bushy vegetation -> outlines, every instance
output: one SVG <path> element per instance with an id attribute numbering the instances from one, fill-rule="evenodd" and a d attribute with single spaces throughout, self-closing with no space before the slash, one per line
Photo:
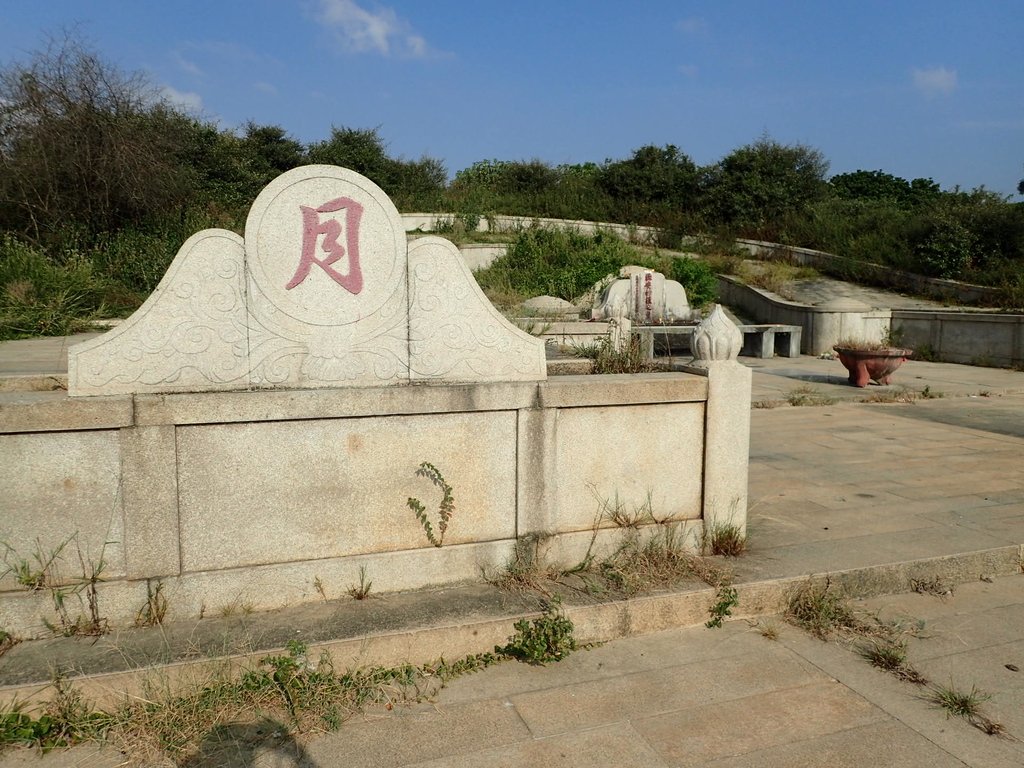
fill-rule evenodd
<path id="1" fill-rule="evenodd" d="M 705 234 L 719 238 L 749 237 L 820 249 L 913 272 L 1002 286 L 1009 302 L 1024 304 L 1024 208 L 988 191 L 943 191 L 930 179 L 905 180 L 881 171 L 857 171 L 827 178 L 828 163 L 819 151 L 803 145 L 786 145 L 765 135 L 702 168 L 676 145 L 638 147 L 628 158 L 552 166 L 540 160 L 483 160 L 457 172 L 451 182 L 442 161 L 429 157 L 412 160 L 391 156 L 379 130 L 334 126 L 326 139 L 304 144 L 278 126 L 251 123 L 229 131 L 170 104 L 143 76 L 123 72 L 88 47 L 64 37 L 27 59 L 0 69 L 0 271 L 0 338 L 74 330 L 95 316 L 129 312 L 153 289 L 183 241 L 200 228 L 221 227 L 240 232 L 253 197 L 276 175 L 306 163 L 332 163 L 352 168 L 378 183 L 402 211 L 449 212 L 453 225 L 469 229 L 490 213 L 605 221 L 659 227 L 659 245 L 678 249 L 681 235 Z M 519 237 L 506 262 L 485 276 L 495 290 L 573 297 L 635 257 L 622 242 L 602 236 L 581 245 L 578 235 L 530 233 Z M 693 261 L 660 262 L 661 269 L 686 284 L 694 305 L 709 296 L 713 280 Z"/>
<path id="2" fill-rule="evenodd" d="M 616 275 L 621 267 L 642 260 L 639 251 L 614 235 L 603 233 L 584 235 L 571 230 L 532 227 L 517 234 L 510 244 L 505 255 L 495 260 L 490 267 L 476 274 L 482 288 L 511 292 L 524 298 L 540 295 L 552 295 L 571 301 L 579 297 L 595 284 L 610 274 Z"/>

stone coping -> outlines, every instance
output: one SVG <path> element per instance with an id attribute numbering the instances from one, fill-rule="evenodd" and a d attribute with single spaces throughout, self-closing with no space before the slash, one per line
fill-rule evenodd
<path id="1" fill-rule="evenodd" d="M 272 390 L 103 396 L 71 399 L 66 392 L 21 392 L 5 394 L 0 401 L 0 433 L 37 432 L 112 429 L 134 426 L 250 422 L 552 408 L 564 408 L 706 401 L 708 388 L 706 377 L 697 371 L 636 374 L 567 375 L 541 382 L 509 382 L 441 385 L 433 384 L 384 387 L 302 390 Z"/>

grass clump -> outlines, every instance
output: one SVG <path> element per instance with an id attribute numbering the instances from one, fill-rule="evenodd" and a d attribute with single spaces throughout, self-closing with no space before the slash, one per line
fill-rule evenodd
<path id="1" fill-rule="evenodd" d="M 516 541 L 512 555 L 502 571 L 495 576 L 485 575 L 486 580 L 498 588 L 517 593 L 533 591 L 546 595 L 550 595 L 549 584 L 558 578 L 559 572 L 546 564 L 543 552 L 543 545 L 551 538 L 549 534 L 530 534 L 519 537 Z"/>
<path id="2" fill-rule="evenodd" d="M 359 583 L 351 586 L 347 590 L 347 594 L 356 600 L 364 600 L 370 597 L 372 586 L 372 581 L 368 580 L 366 574 L 366 569 L 365 565 L 360 565 L 359 570 Z"/>
<path id="3" fill-rule="evenodd" d="M 594 363 L 592 373 L 599 374 L 641 373 L 653 371 L 659 368 L 653 361 L 647 359 L 640 339 L 632 335 L 621 349 L 616 349 L 608 335 L 590 344 L 576 345 L 571 349 L 576 356 L 592 359 Z"/>
<path id="4" fill-rule="evenodd" d="M 804 385 L 789 392 L 786 397 L 787 402 L 793 406 L 826 406 L 836 404 L 836 399 L 823 393 L 815 387 L 808 385 Z"/>
<path id="5" fill-rule="evenodd" d="M 828 579 L 824 583 L 808 580 L 792 593 L 786 613 L 787 620 L 807 630 L 820 639 L 826 639 L 835 632 L 856 630 L 862 626 L 847 601 L 835 591 Z"/>
<path id="6" fill-rule="evenodd" d="M 907 661 L 906 646 L 906 641 L 902 639 L 881 637 L 873 639 L 861 645 L 857 650 L 861 656 L 875 667 L 891 673 L 900 679 L 920 685 L 926 684 L 927 680 Z"/>
<path id="7" fill-rule="evenodd" d="M 683 578 L 696 575 L 695 558 L 685 547 L 685 543 L 676 526 L 667 524 L 661 526 L 645 537 L 640 530 L 629 530 L 623 541 L 608 557 L 597 564 L 597 571 L 615 589 L 628 596 L 671 585 Z"/>
<path id="8" fill-rule="evenodd" d="M 968 721 L 971 725 L 989 735 L 1005 735 L 1005 727 L 1001 724 L 987 716 L 982 710 L 982 705 L 992 697 L 988 694 L 983 692 L 973 685 L 969 691 L 958 690 L 951 682 L 949 686 L 933 685 L 924 698 L 937 707 L 945 710 L 947 717 L 959 717 Z"/>
<path id="9" fill-rule="evenodd" d="M 705 528 L 702 540 L 702 552 L 716 556 L 737 557 L 745 552 L 747 544 L 747 538 L 742 528 L 734 523 L 720 523 L 713 523 Z"/>

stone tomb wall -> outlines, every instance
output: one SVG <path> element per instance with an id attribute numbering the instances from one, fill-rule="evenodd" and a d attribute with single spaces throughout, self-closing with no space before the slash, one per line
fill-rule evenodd
<path id="1" fill-rule="evenodd" d="M 68 622 L 87 614 L 83 581 L 96 574 L 100 615 L 115 625 L 131 624 L 159 583 L 171 619 L 262 609 L 346 595 L 364 570 L 376 593 L 471 581 L 502 569 L 522 537 L 542 536 L 552 563 L 575 566 L 593 545 L 607 551 L 625 532 L 601 513 L 608 504 L 633 512 L 648 503 L 656 517 L 675 521 L 694 546 L 707 525 L 725 521 L 745 526 L 751 372 L 733 361 L 740 345 L 735 327 L 713 330 L 730 342 L 703 345 L 726 350 L 691 373 L 547 378 L 543 343 L 511 326 L 486 300 L 453 245 L 434 237 L 408 245 L 392 202 L 371 181 L 344 169 L 312 165 L 286 173 L 257 196 L 242 237 L 215 229 L 187 240 L 155 293 L 124 325 L 69 351 L 69 393 L 28 393 L 0 404 L 0 537 L 8 570 L 0 579 L 0 628 L 20 636 L 46 635 L 46 624 L 59 624 L 51 588 L 65 584 Z M 452 489 L 456 508 L 441 547 L 433 546 L 406 501 L 420 498 L 436 533 L 441 490 L 415 471 L 424 461 L 436 466 Z M 20 564 L 45 575 L 37 590 L 16 579 Z"/>
<path id="2" fill-rule="evenodd" d="M 4 501 L 0 539 L 31 562 L 63 548 L 52 574 L 72 584 L 101 561 L 100 613 L 116 625 L 130 624 L 146 601 L 147 587 L 162 581 L 170 618 L 192 618 L 236 610 L 260 610 L 319 599 L 318 582 L 329 597 L 344 597 L 363 565 L 376 593 L 476 580 L 505 566 L 519 537 L 550 533 L 548 557 L 567 567 L 582 561 L 599 523 L 598 550 L 610 548 L 623 532 L 599 516 L 602 502 L 617 503 L 630 512 L 650 501 L 656 516 L 675 519 L 695 546 L 708 521 L 745 522 L 749 370 L 729 362 L 701 373 L 555 377 L 549 381 L 430 386 L 139 395 L 56 400 L 44 408 L 30 401 L 0 410 L 0 496 Z M 57 621 L 48 590 L 28 591 L 9 574 L 0 581 L 0 626 L 23 636 L 46 634 L 44 621 Z M 435 526 L 441 491 L 414 471 L 424 460 L 435 465 L 453 489 L 455 511 L 441 548 L 431 546 L 406 501 L 420 498 Z M 73 597 L 67 599 L 72 620 L 86 608 Z"/>

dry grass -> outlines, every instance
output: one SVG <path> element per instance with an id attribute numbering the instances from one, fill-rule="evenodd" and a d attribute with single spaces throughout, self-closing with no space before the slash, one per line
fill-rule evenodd
<path id="1" fill-rule="evenodd" d="M 827 579 L 824 583 L 808 580 L 791 594 L 786 615 L 787 620 L 803 628 L 823 640 L 835 633 L 844 632 L 855 632 L 864 629 L 865 625 L 855 614 L 847 600 L 843 598 Z"/>
<path id="2" fill-rule="evenodd" d="M 989 735 L 1006 736 L 1005 727 L 987 716 L 981 709 L 982 704 L 992 697 L 973 686 L 969 692 L 956 689 L 951 682 L 949 686 L 936 685 L 931 687 L 925 699 L 934 705 L 946 711 L 947 717 L 960 717 L 968 721 L 971 725 Z"/>
<path id="3" fill-rule="evenodd" d="M 787 402 L 793 406 L 824 406 L 836 404 L 836 399 L 825 394 L 816 388 L 810 385 L 804 385 L 789 392 L 786 397 Z"/>
<path id="4" fill-rule="evenodd" d="M 715 523 L 705 528 L 701 544 L 702 553 L 717 556 L 738 557 L 746 550 L 747 538 L 741 527 L 732 523 Z"/>
<path id="5" fill-rule="evenodd" d="M 900 638 L 887 638 L 883 637 L 872 639 L 858 648 L 858 653 L 875 667 L 886 671 L 905 681 L 920 685 L 926 684 L 927 680 L 908 662 L 906 651 L 906 641 Z"/>

